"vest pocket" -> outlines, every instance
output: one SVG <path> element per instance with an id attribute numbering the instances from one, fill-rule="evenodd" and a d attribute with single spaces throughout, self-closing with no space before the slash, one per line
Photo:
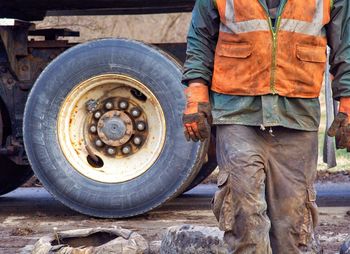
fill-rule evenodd
<path id="1" fill-rule="evenodd" d="M 242 43 L 238 43 L 223 41 L 219 41 L 216 49 L 215 58 L 213 81 L 212 90 L 218 93 L 229 94 L 243 95 L 250 91 L 250 88 L 253 88 L 252 81 L 252 74 L 254 71 L 254 59 L 253 46 L 249 43 L 246 42 Z"/>
<path id="2" fill-rule="evenodd" d="M 287 80 L 291 80 L 291 84 L 287 82 L 285 86 L 287 87 L 288 91 L 288 96 L 292 97 L 309 98 L 317 98 L 319 95 L 323 81 L 325 69 L 325 64 L 327 60 L 326 50 L 326 46 L 309 45 L 301 44 L 297 44 L 295 47 L 295 61 L 290 57 L 284 59 L 284 63 L 282 63 L 283 69 L 282 75 L 279 77 L 283 80 L 280 83 Z"/>
<path id="3" fill-rule="evenodd" d="M 327 61 L 327 57 L 325 47 L 316 46 L 306 45 L 297 45 L 296 52 L 297 58 L 300 60 L 307 62 L 321 63 L 325 63 Z"/>
<path id="4" fill-rule="evenodd" d="M 220 46 L 217 50 L 217 54 L 222 57 L 243 58 L 241 59 L 247 58 L 252 55 L 252 52 L 253 48 L 251 44 L 247 43 L 238 43 L 222 42 Z"/>

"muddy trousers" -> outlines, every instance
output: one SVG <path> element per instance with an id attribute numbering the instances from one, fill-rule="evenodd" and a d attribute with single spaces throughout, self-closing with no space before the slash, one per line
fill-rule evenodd
<path id="1" fill-rule="evenodd" d="M 219 125 L 217 129 L 217 157 L 219 166 L 218 185 L 219 189 L 216 193 L 213 202 L 213 211 L 219 222 L 219 228 L 225 232 L 225 240 L 230 247 L 231 253 L 238 254 L 267 254 L 318 253 L 317 245 L 314 238 L 314 228 L 317 223 L 316 193 L 313 186 L 316 176 L 318 149 L 318 137 L 317 132 L 309 132 L 293 130 L 281 127 L 275 127 L 272 134 L 267 130 L 263 131 L 258 127 L 253 127 L 237 125 Z"/>

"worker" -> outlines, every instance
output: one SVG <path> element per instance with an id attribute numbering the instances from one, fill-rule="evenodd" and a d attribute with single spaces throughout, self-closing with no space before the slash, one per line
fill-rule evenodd
<path id="1" fill-rule="evenodd" d="M 331 72 L 333 76 L 333 97 L 340 102 L 339 112 L 328 134 L 337 136 L 338 148 L 347 148 L 350 152 L 350 0 L 196 0 L 188 36 L 187 57 L 184 67 L 183 84 L 188 86 L 185 91 L 187 102 L 183 117 L 186 138 L 196 141 L 202 141 L 210 137 L 210 123 L 216 124 L 216 142 L 219 170 L 217 191 L 213 200 L 213 210 L 231 253 L 279 254 L 300 253 L 317 253 L 321 252 L 314 230 L 317 224 L 316 195 L 314 185 L 316 176 L 318 153 L 318 130 L 320 122 L 320 106 L 319 99 L 327 58 L 327 44 L 331 50 L 330 56 Z"/>

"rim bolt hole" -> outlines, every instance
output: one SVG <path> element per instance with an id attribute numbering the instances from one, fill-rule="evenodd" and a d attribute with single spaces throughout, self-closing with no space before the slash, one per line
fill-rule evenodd
<path id="1" fill-rule="evenodd" d="M 112 102 L 108 102 L 105 104 L 105 108 L 108 110 L 111 110 L 113 107 L 113 103 Z"/>
<path id="2" fill-rule="evenodd" d="M 131 150 L 131 148 L 128 144 L 126 147 L 125 145 L 122 149 L 122 153 L 125 155 L 130 154 Z"/>
<path id="3" fill-rule="evenodd" d="M 95 155 L 95 156 L 97 159 L 97 161 L 95 161 L 89 154 L 87 157 L 88 164 L 89 163 L 92 167 L 97 168 L 102 168 L 104 166 L 104 162 L 103 161 L 99 156 Z"/>
<path id="4" fill-rule="evenodd" d="M 130 91 L 133 96 L 137 99 L 144 102 L 145 100 L 146 102 L 147 98 L 143 93 L 136 89 L 131 89 L 131 91 Z"/>
<path id="5" fill-rule="evenodd" d="M 103 142 L 102 141 L 98 139 L 98 140 L 95 141 L 95 145 L 98 147 L 102 147 L 103 146 Z"/>
<path id="6" fill-rule="evenodd" d="M 97 127 L 94 125 L 93 124 L 90 128 L 90 132 L 92 133 L 96 133 L 97 131 Z"/>
<path id="7" fill-rule="evenodd" d="M 98 112 L 95 112 L 94 116 L 97 120 L 98 119 L 101 117 L 101 112 L 97 111 Z"/>
<path id="8" fill-rule="evenodd" d="M 138 122 L 136 125 L 137 130 L 142 131 L 144 131 L 146 128 L 146 124 L 143 122 Z"/>
<path id="9" fill-rule="evenodd" d="M 135 118 L 139 117 L 141 115 L 141 111 L 137 108 L 135 108 L 131 110 L 131 115 Z"/>
<path id="10" fill-rule="evenodd" d="M 120 101 L 119 103 L 119 107 L 124 110 L 128 108 L 129 104 L 127 101 Z"/>
<path id="11" fill-rule="evenodd" d="M 133 143 L 138 146 L 141 145 L 142 141 L 142 138 L 137 136 L 137 138 L 136 136 L 133 140 Z"/>

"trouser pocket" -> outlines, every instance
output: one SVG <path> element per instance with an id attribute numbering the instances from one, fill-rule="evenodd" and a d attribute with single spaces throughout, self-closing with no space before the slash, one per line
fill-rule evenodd
<path id="1" fill-rule="evenodd" d="M 318 223 L 318 214 L 316 202 L 316 193 L 314 188 L 310 186 L 307 190 L 307 194 L 306 201 L 303 213 L 303 222 L 301 228 L 299 245 L 309 246 L 312 241 L 314 233 L 314 230 Z"/>
<path id="2" fill-rule="evenodd" d="M 217 186 L 218 184 L 219 190 L 215 194 L 214 198 L 212 200 L 212 209 L 214 214 L 216 218 L 219 223 L 220 230 L 224 231 L 228 231 L 232 230 L 234 214 L 233 200 L 231 187 L 229 183 L 229 173 L 224 171 L 220 171 L 218 177 Z"/>

